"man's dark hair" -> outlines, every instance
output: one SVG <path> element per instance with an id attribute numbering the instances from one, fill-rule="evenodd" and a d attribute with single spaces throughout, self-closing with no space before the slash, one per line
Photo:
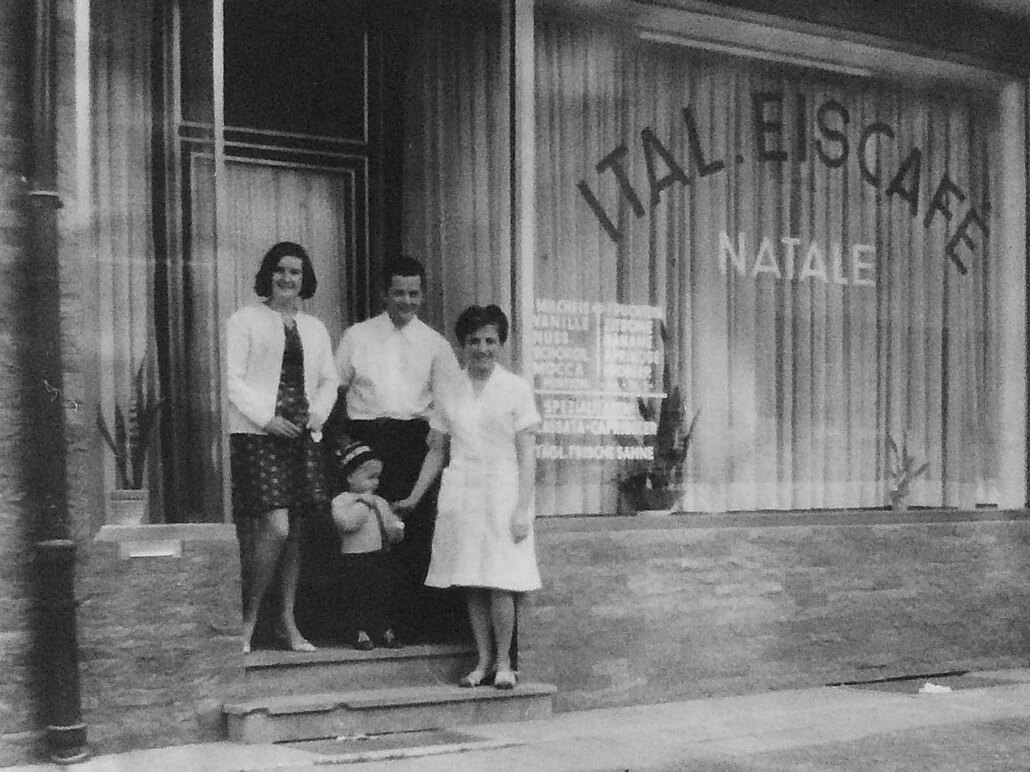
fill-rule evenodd
<path id="1" fill-rule="evenodd" d="M 272 296 L 272 276 L 280 261 L 284 257 L 298 257 L 302 262 L 302 280 L 299 296 L 303 299 L 310 299 L 314 294 L 317 287 L 317 281 L 311 260 L 307 252 L 297 243 L 286 241 L 275 243 L 264 256 L 255 278 L 254 291 L 259 297 L 267 298 Z"/>
<path id="2" fill-rule="evenodd" d="M 388 260 L 383 268 L 381 276 L 382 280 L 382 290 L 384 294 L 388 292 L 394 276 L 409 277 L 415 276 L 419 277 L 422 291 L 426 291 L 426 270 L 420 261 L 412 257 L 404 255 L 398 255 Z"/>
<path id="3" fill-rule="evenodd" d="M 506 315 L 497 305 L 491 304 L 484 307 L 476 305 L 466 308 L 459 316 L 455 325 L 455 333 L 459 344 L 464 345 L 467 337 L 484 326 L 493 325 L 497 328 L 499 342 L 503 345 L 507 341 L 509 323 Z"/>

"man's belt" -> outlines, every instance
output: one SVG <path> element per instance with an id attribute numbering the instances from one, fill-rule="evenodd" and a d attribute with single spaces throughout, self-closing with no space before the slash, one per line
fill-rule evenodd
<path id="1" fill-rule="evenodd" d="M 402 427 L 428 423 L 426 418 L 399 419 L 384 417 L 369 419 L 351 419 L 351 423 L 362 424 L 386 427 Z"/>

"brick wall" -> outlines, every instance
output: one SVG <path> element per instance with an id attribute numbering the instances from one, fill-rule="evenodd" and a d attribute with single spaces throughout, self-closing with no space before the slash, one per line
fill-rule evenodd
<path id="1" fill-rule="evenodd" d="M 563 710 L 643 703 L 970 668 L 1026 664 L 1030 646 L 1030 515 L 942 514 L 908 518 L 925 522 L 900 522 L 886 512 L 881 516 L 837 515 L 686 516 L 662 519 L 618 518 L 540 523 L 538 550 L 545 588 L 531 598 L 520 622 L 521 667 L 534 678 L 551 679 L 559 688 L 555 706 Z"/>
<path id="2" fill-rule="evenodd" d="M 96 753 L 225 739 L 219 705 L 242 675 L 239 560 L 234 531 L 230 526 L 180 525 L 131 528 L 116 541 L 97 540 L 86 547 L 78 563 L 79 631 L 84 715 L 91 747 Z M 178 545 L 179 555 L 132 557 L 132 553 L 152 555 Z"/>

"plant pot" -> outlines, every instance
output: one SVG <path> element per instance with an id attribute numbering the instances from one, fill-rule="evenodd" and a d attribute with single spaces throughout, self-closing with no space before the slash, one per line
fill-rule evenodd
<path id="1" fill-rule="evenodd" d="M 635 514 L 639 515 L 650 514 L 667 515 L 677 508 L 681 498 L 681 491 L 677 488 L 638 488 L 625 491 L 625 498 L 629 509 Z"/>
<path id="2" fill-rule="evenodd" d="M 109 524 L 127 526 L 144 524 L 148 521 L 149 489 L 117 489 L 110 492 L 108 497 L 109 513 Z"/>

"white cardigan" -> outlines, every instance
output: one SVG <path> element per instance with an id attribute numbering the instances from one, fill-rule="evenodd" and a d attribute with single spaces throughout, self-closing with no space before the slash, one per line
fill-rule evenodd
<path id="1" fill-rule="evenodd" d="M 265 434 L 264 427 L 274 417 L 285 345 L 285 331 L 282 315 L 262 304 L 243 307 L 235 312 L 227 322 L 227 387 L 229 403 L 229 433 Z M 317 440 L 336 399 L 339 382 L 328 332 L 321 320 L 299 311 L 295 320 L 304 351 L 304 372 L 305 390 L 309 405 L 309 427 Z"/>

